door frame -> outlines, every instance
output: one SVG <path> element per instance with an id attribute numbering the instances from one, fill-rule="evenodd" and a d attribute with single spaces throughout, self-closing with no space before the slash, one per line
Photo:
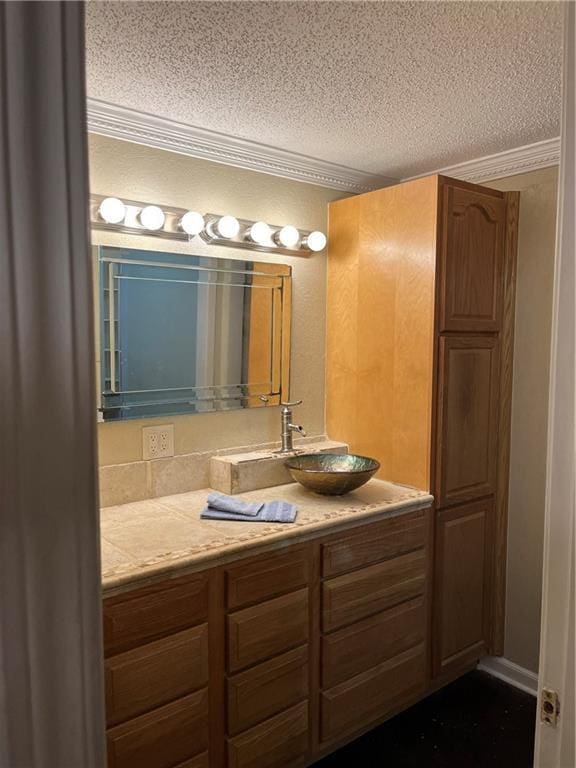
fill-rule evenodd
<path id="1" fill-rule="evenodd" d="M 576 763 L 574 694 L 575 622 L 575 489 L 576 477 L 575 406 L 575 295 L 576 291 L 574 210 L 575 206 L 575 86 L 575 47 L 576 5 L 572 2 L 565 4 L 564 64 L 562 140 L 558 208 L 557 246 L 555 266 L 546 489 L 544 541 L 543 589 L 538 701 L 534 766 L 538 768 L 572 768 Z M 543 721 L 541 715 L 542 692 L 546 689 L 556 692 L 560 701 L 558 725 L 554 727 Z"/>

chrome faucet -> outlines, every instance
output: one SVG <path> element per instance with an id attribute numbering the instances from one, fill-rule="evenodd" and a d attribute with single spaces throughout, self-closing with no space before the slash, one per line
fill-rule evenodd
<path id="1" fill-rule="evenodd" d="M 293 432 L 297 432 L 305 438 L 306 432 L 302 426 L 291 423 L 292 415 L 292 407 L 301 404 L 301 400 L 291 402 L 281 402 L 282 409 L 281 413 L 282 423 L 282 430 L 281 437 L 282 445 L 281 450 L 277 453 L 291 453 L 294 451 L 293 444 Z"/>

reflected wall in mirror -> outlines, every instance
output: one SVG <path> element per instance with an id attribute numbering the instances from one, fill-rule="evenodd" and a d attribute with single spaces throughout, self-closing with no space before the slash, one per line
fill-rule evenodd
<path id="1" fill-rule="evenodd" d="M 94 248 L 98 266 L 98 328 L 100 371 L 100 409 L 105 421 L 274 405 L 289 397 L 290 326 L 291 320 L 291 267 L 281 264 L 236 260 L 102 246 Z"/>

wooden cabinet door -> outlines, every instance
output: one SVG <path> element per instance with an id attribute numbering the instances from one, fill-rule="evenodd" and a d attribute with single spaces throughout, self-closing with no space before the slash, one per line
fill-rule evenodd
<path id="1" fill-rule="evenodd" d="M 491 499 L 437 512 L 434 606 L 433 664 L 435 676 L 451 673 L 481 657 L 487 652 L 490 634 L 492 587 L 492 567 L 494 503 Z"/>
<path id="2" fill-rule="evenodd" d="M 208 744 L 208 693 L 205 689 L 107 730 L 108 768 L 171 768 L 178 766 L 194 765 L 189 759 L 206 751 Z"/>
<path id="3" fill-rule="evenodd" d="M 385 715 L 406 700 L 421 693 L 425 684 L 426 652 L 423 643 L 328 690 L 323 691 L 321 695 L 321 712 L 320 725 L 322 743 L 341 739 L 343 735 L 365 727 L 380 720 Z"/>
<path id="4" fill-rule="evenodd" d="M 499 346 L 497 338 L 492 336 L 452 336 L 440 338 L 438 410 L 435 493 L 438 509 L 496 493 L 496 481 L 498 434 L 499 372 Z"/>
<path id="5" fill-rule="evenodd" d="M 109 658 L 105 662 L 106 700 L 106 714 L 108 726 L 115 725 L 191 693 L 208 684 L 208 630 L 207 623 L 199 626 Z"/>
<path id="6" fill-rule="evenodd" d="M 309 630 L 309 613 L 308 588 L 234 612 L 227 618 L 228 672 L 233 673 L 259 662 L 264 661 L 307 642 Z"/>
<path id="7" fill-rule="evenodd" d="M 227 681 L 228 703 L 228 733 L 233 736 L 289 708 L 308 697 L 309 689 L 309 655 L 307 646 L 302 646 L 234 676 Z"/>
<path id="8" fill-rule="evenodd" d="M 425 549 L 420 549 L 386 561 L 327 580 L 322 584 L 322 628 L 325 633 L 353 623 L 424 594 L 425 588 L 427 559 Z"/>
<path id="9" fill-rule="evenodd" d="M 307 702 L 302 702 L 294 707 L 229 740 L 228 745 L 228 768 L 279 768 L 304 765 L 309 746 L 309 714 Z"/>
<path id="10" fill-rule="evenodd" d="M 441 284 L 440 331 L 498 331 L 500 326 L 503 281 L 502 277 L 506 213 L 506 205 L 503 193 L 492 190 L 473 189 L 443 184 L 442 207 L 442 231 L 440 247 L 440 278 Z"/>

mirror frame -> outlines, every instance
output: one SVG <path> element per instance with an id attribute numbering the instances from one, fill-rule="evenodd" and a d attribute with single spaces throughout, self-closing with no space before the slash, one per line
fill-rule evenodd
<path id="1" fill-rule="evenodd" d="M 245 408 L 273 406 L 290 399 L 291 326 L 292 312 L 292 268 L 285 264 L 208 256 L 202 253 L 178 253 L 147 248 L 122 245 L 110 245 L 101 243 L 92 246 L 92 257 L 94 261 L 95 291 L 95 333 L 98 393 L 98 408 L 100 419 L 108 423 L 134 419 L 162 418 L 163 416 L 190 415 L 197 413 L 222 412 Z M 260 279 L 267 283 L 277 278 L 278 284 L 270 289 L 280 288 L 272 314 L 279 312 L 278 322 L 274 321 L 273 330 L 274 338 L 272 368 L 272 391 L 268 393 L 254 392 L 251 383 L 224 386 L 228 388 L 242 389 L 242 395 L 199 399 L 196 405 L 211 405 L 197 409 L 170 410 L 171 403 L 166 403 L 167 410 L 157 414 L 137 413 L 116 418 L 104 418 L 102 414 L 110 412 L 110 405 L 104 400 L 112 395 L 103 388 L 104 365 L 103 320 L 101 314 L 101 303 L 102 287 L 101 283 L 102 263 L 114 263 L 114 258 L 101 259 L 101 249 L 146 252 L 157 254 L 173 257 L 173 262 L 165 262 L 165 266 L 194 269 L 194 265 L 179 264 L 177 260 L 193 257 L 198 260 L 198 269 L 231 272 L 250 278 L 252 285 Z M 218 407 L 218 403 L 236 400 L 240 403 L 232 408 Z M 131 407 L 138 409 L 138 404 L 118 406 L 125 413 Z M 252 268 L 246 269 L 248 263 Z"/>

